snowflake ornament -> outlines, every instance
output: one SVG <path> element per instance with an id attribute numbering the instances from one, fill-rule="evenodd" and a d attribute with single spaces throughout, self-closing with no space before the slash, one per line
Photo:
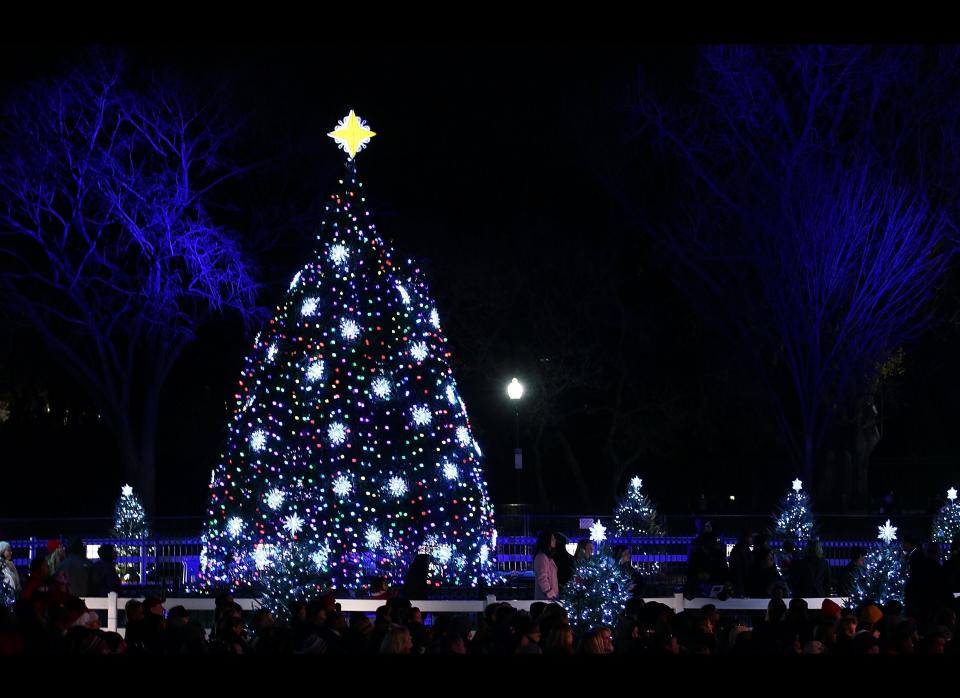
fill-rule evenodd
<path id="1" fill-rule="evenodd" d="M 304 300 L 304 301 L 301 307 L 301 315 L 308 317 L 315 315 L 319 305 L 319 298 L 312 297 Z"/>
<path id="2" fill-rule="evenodd" d="M 411 345 L 410 350 L 411 355 L 419 362 L 421 362 L 428 356 L 428 348 L 425 342 L 421 341 Z"/>
<path id="3" fill-rule="evenodd" d="M 384 377 L 381 376 L 374 379 L 371 383 L 371 389 L 375 396 L 381 399 L 385 399 L 390 396 L 391 388 L 390 382 Z"/>
<path id="4" fill-rule="evenodd" d="M 345 475 L 340 475 L 333 480 L 333 490 L 336 495 L 341 498 L 346 497 L 352 491 L 352 484 L 349 479 Z"/>
<path id="5" fill-rule="evenodd" d="M 228 521 L 227 528 L 231 536 L 235 538 L 239 537 L 244 525 L 242 518 L 238 517 L 233 517 Z"/>
<path id="6" fill-rule="evenodd" d="M 286 495 L 282 490 L 274 488 L 266 494 L 265 500 L 268 507 L 273 510 L 277 510 L 281 506 Z"/>
<path id="7" fill-rule="evenodd" d="M 364 535 L 367 546 L 371 549 L 377 549 L 382 544 L 382 535 L 380 531 L 371 525 L 366 531 Z"/>
<path id="8" fill-rule="evenodd" d="M 360 328 L 357 322 L 352 319 L 345 319 L 341 321 L 340 328 L 341 335 L 344 339 L 353 340 L 359 336 L 360 332 Z"/>
<path id="9" fill-rule="evenodd" d="M 254 551 L 252 555 L 255 565 L 258 570 L 263 570 L 269 565 L 270 559 L 270 553 L 269 546 L 262 544 L 258 544 L 254 546 Z"/>
<path id="10" fill-rule="evenodd" d="M 590 528 L 590 538 L 594 543 L 601 544 L 606 538 L 606 528 L 598 518 Z"/>
<path id="11" fill-rule="evenodd" d="M 878 526 L 879 533 L 878 538 L 888 544 L 897 539 L 896 538 L 897 527 L 892 526 L 890 520 L 888 519 L 883 526 Z"/>
<path id="12" fill-rule="evenodd" d="M 439 561 L 441 565 L 445 565 L 449 562 L 453 555 L 453 547 L 449 544 L 439 544 L 434 551 L 434 557 Z"/>
<path id="13" fill-rule="evenodd" d="M 306 374 L 307 381 L 311 383 L 318 381 L 324 376 L 324 363 L 321 359 L 315 361 L 311 362 L 307 369 Z"/>
<path id="14" fill-rule="evenodd" d="M 333 446 L 338 446 L 344 443 L 346 439 L 347 430 L 344 424 L 336 422 L 329 425 L 327 432 L 328 439 Z"/>
<path id="15" fill-rule="evenodd" d="M 344 244 L 336 244 L 330 247 L 329 257 L 332 262 L 337 265 L 344 265 L 348 260 L 350 253 L 349 249 Z"/>
<path id="16" fill-rule="evenodd" d="M 408 488 L 407 484 L 404 479 L 396 476 L 389 478 L 387 488 L 390 494 L 395 497 L 401 497 L 407 492 Z"/>
<path id="17" fill-rule="evenodd" d="M 442 466 L 442 470 L 444 477 L 448 480 L 457 480 L 459 476 L 459 471 L 457 465 L 448 461 L 445 461 Z"/>
<path id="18" fill-rule="evenodd" d="M 250 446 L 253 451 L 258 452 L 263 451 L 266 445 L 266 433 L 263 429 L 258 429 L 251 434 L 250 439 Z"/>
<path id="19" fill-rule="evenodd" d="M 285 518 L 284 528 L 289 532 L 291 536 L 294 536 L 302 530 L 304 521 L 295 513 Z"/>
<path id="20" fill-rule="evenodd" d="M 412 417 L 415 424 L 421 426 L 429 424 L 432 418 L 432 414 L 426 406 L 421 405 L 413 406 L 412 413 Z"/>

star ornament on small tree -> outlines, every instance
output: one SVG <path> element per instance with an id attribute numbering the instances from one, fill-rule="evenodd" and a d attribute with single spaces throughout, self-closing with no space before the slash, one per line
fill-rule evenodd
<path id="1" fill-rule="evenodd" d="M 599 545 L 601 543 L 606 539 L 606 528 L 599 519 L 590 528 L 590 540 Z"/>
<path id="2" fill-rule="evenodd" d="M 802 489 L 802 481 L 798 478 L 793 481 L 792 485 L 792 489 L 796 492 L 800 492 Z"/>
<path id="3" fill-rule="evenodd" d="M 642 486 L 642 479 L 638 477 L 634 477 L 631 481 L 631 487 L 636 490 L 640 490 Z"/>
<path id="4" fill-rule="evenodd" d="M 957 492 L 956 488 L 950 487 L 947 492 L 947 498 L 952 502 L 957 499 Z"/>
<path id="5" fill-rule="evenodd" d="M 129 484 L 125 484 L 122 488 L 122 494 L 124 497 L 128 497 L 132 496 L 133 492 L 133 488 Z"/>
<path id="6" fill-rule="evenodd" d="M 897 527 L 892 526 L 889 518 L 884 525 L 878 527 L 879 533 L 878 538 L 888 544 L 897 539 L 896 538 Z"/>
<path id="7" fill-rule="evenodd" d="M 335 140 L 340 148 L 347 152 L 349 160 L 353 160 L 356 154 L 365 147 L 376 133 L 369 129 L 366 122 L 355 114 L 354 110 L 351 109 L 348 115 L 338 122 L 336 129 L 326 134 Z"/>

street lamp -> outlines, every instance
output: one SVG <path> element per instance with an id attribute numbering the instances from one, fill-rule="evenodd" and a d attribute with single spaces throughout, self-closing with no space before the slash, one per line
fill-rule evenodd
<path id="1" fill-rule="evenodd" d="M 517 473 L 517 495 L 519 500 L 522 500 L 522 477 L 521 479 L 523 465 L 522 460 L 522 450 L 520 446 L 519 431 L 519 403 L 524 391 L 523 386 L 515 376 L 507 386 L 507 393 L 510 399 L 515 404 L 515 439 L 514 462 L 515 469 Z"/>
<path id="2" fill-rule="evenodd" d="M 519 403 L 524 391 L 523 386 L 515 376 L 508 385 L 507 388 L 508 397 L 515 403 L 516 427 L 515 465 L 516 469 L 522 469 L 522 461 L 519 437 Z"/>

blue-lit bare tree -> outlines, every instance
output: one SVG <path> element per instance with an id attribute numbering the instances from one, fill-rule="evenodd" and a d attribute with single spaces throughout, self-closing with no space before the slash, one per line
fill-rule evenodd
<path id="1" fill-rule="evenodd" d="M 866 47 L 846 48 L 807 47 L 761 48 L 722 47 L 704 49 L 695 92 L 685 105 L 655 98 L 643 87 L 637 121 L 679 174 L 678 210 L 672 220 L 644 221 L 646 229 L 666 248 L 694 298 L 722 316 L 746 354 L 756 357 L 758 372 L 769 389 L 784 444 L 823 502 L 827 493 L 847 492 L 856 503 L 864 501 L 869 454 L 880 439 L 873 396 L 885 371 L 929 320 L 929 306 L 953 253 L 947 216 L 926 194 L 924 180 L 913 166 L 922 152 L 921 113 L 904 93 L 917 57 L 908 53 L 878 53 Z"/>
<path id="2" fill-rule="evenodd" d="M 151 508 L 154 496 L 156 432 L 161 389 L 180 353 L 210 315 L 232 308 L 246 318 L 253 311 L 255 286 L 250 262 L 243 254 L 236 238 L 211 216 L 213 189 L 240 170 L 222 156 L 231 131 L 213 99 L 193 100 L 177 84 L 155 80 L 135 88 L 125 82 L 119 61 L 97 59 L 58 78 L 32 85 L 9 103 L 3 121 L 0 178 L 0 272 L 5 302 L 39 334 L 89 394 L 116 436 L 125 474 Z"/>

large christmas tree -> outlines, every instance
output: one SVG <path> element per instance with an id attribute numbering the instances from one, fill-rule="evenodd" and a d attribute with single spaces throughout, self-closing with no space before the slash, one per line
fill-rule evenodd
<path id="1" fill-rule="evenodd" d="M 873 550 L 867 554 L 863 571 L 855 580 L 853 590 L 847 602 L 848 607 L 854 608 L 866 602 L 871 602 L 881 605 L 892 599 L 903 603 L 906 580 L 906 567 L 904 563 L 902 549 L 895 543 L 897 527 L 893 527 L 889 519 L 879 529 L 878 539 L 882 542 Z"/>
<path id="2" fill-rule="evenodd" d="M 491 580 L 496 533 L 478 446 L 450 364 L 451 358 L 437 308 L 418 265 L 397 255 L 378 235 L 366 209 L 363 188 L 356 175 L 354 156 L 375 134 L 351 111 L 330 135 L 348 154 L 347 174 L 330 200 L 318 236 L 315 258 L 296 273 L 274 317 L 255 340 L 242 373 L 222 463 L 211 473 L 211 498 L 202 557 L 202 579 L 209 585 L 251 583 L 293 544 L 308 551 L 313 568 L 338 589 L 365 587 L 373 575 L 399 580 L 418 552 L 432 556 L 429 582 L 472 586 Z"/>
<path id="3" fill-rule="evenodd" d="M 784 496 L 779 505 L 779 512 L 775 517 L 773 533 L 784 540 L 798 541 L 811 539 L 815 534 L 815 523 L 810 507 L 809 496 L 802 489 L 802 482 L 798 478 L 792 482 L 792 490 Z"/>
<path id="4" fill-rule="evenodd" d="M 951 486 L 947 494 L 948 501 L 939 511 L 933 522 L 931 539 L 941 544 L 943 554 L 946 560 L 951 557 L 951 547 L 953 542 L 960 534 L 960 506 L 957 502 L 957 490 Z"/>

